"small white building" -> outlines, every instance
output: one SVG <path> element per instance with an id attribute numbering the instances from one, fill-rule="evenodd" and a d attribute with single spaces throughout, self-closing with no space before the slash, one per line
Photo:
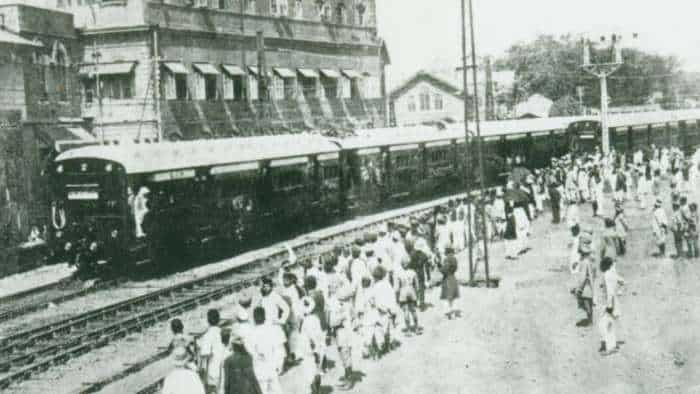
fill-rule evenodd
<path id="1" fill-rule="evenodd" d="M 390 106 L 395 124 L 399 126 L 405 126 L 442 121 L 451 122 L 464 120 L 464 108 L 462 91 L 452 83 L 433 74 L 425 71 L 420 71 L 400 85 L 390 93 Z"/>
<path id="2" fill-rule="evenodd" d="M 550 110 L 553 104 L 552 100 L 540 94 L 533 94 L 524 102 L 518 103 L 515 108 L 515 118 L 545 118 L 549 117 Z"/>

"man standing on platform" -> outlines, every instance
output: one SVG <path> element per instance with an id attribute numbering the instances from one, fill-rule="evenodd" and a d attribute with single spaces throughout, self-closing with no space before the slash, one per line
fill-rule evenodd
<path id="1" fill-rule="evenodd" d="M 653 215 L 652 227 L 658 249 L 658 253 L 653 255 L 656 257 L 665 257 L 666 249 L 666 237 L 668 230 L 668 220 L 665 212 L 662 207 L 662 200 L 657 199 L 654 206 Z"/>
<path id="2" fill-rule="evenodd" d="M 550 201 L 552 212 L 552 224 L 559 224 L 561 220 L 560 216 L 561 200 L 561 194 L 559 190 L 559 186 L 555 183 L 551 183 L 549 186 L 549 191 Z"/>

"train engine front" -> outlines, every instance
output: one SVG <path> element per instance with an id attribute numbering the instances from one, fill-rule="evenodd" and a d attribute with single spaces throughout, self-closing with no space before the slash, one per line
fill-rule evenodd
<path id="1" fill-rule="evenodd" d="M 130 225 L 129 208 L 127 193 L 127 177 L 124 167 L 117 162 L 110 160 L 80 157 L 63 159 L 60 155 L 52 166 L 51 187 L 52 200 L 51 205 L 52 228 L 51 247 L 54 260 L 76 265 L 81 277 L 102 277 L 117 273 L 120 265 L 125 263 Z"/>

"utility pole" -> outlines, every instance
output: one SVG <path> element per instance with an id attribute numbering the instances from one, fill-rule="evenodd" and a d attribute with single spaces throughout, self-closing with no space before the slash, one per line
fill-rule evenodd
<path id="1" fill-rule="evenodd" d="M 240 41 L 241 57 L 241 61 L 243 72 L 242 81 L 242 85 L 245 96 L 243 99 L 249 102 L 251 101 L 251 93 L 249 89 L 249 79 L 247 67 L 245 41 L 245 1 L 240 0 L 240 33 L 241 37 Z"/>
<path id="2" fill-rule="evenodd" d="M 491 61 L 490 57 L 486 57 L 485 62 L 486 75 L 485 76 L 486 80 L 485 95 L 485 114 L 486 120 L 495 120 L 495 104 L 494 89 L 492 69 Z"/>
<path id="3" fill-rule="evenodd" d="M 153 60 L 154 71 L 153 69 L 154 81 L 155 112 L 156 129 L 159 144 L 163 139 L 161 118 L 160 75 L 160 58 L 159 53 L 158 30 L 158 26 L 155 26 L 153 30 L 153 49 L 154 53 Z"/>
<path id="4" fill-rule="evenodd" d="M 469 10 L 471 41 L 472 65 L 473 87 L 476 129 L 478 161 L 480 184 L 481 192 L 485 194 L 485 188 L 482 141 L 480 127 L 479 102 L 477 80 L 476 58 L 475 39 L 474 24 L 472 0 L 469 0 Z M 488 248 L 488 242 L 486 226 L 482 224 L 482 236 L 484 252 L 484 260 L 486 287 L 490 287 L 489 259 Z M 483 224 L 486 217 L 484 204 L 479 204 L 481 218 Z"/>
<path id="5" fill-rule="evenodd" d="M 96 92 L 98 103 L 98 110 L 100 123 L 101 139 L 101 143 L 105 145 L 105 135 L 104 126 L 103 107 L 101 93 L 100 79 L 99 60 L 102 54 L 98 51 L 97 44 L 97 38 L 93 38 L 93 51 L 92 56 L 94 61 L 95 73 L 95 80 Z"/>
<path id="6" fill-rule="evenodd" d="M 615 58 L 613 62 L 605 63 L 591 63 L 590 54 L 590 42 L 586 40 L 583 41 L 583 62 L 582 69 L 590 74 L 599 78 L 601 89 L 601 124 L 602 150 L 603 154 L 608 154 L 610 149 L 609 146 L 610 140 L 608 126 L 608 107 L 609 101 L 607 85 L 607 78 L 622 66 L 621 46 L 617 41 L 617 35 L 612 35 L 613 49 L 615 53 Z"/>
<path id="7" fill-rule="evenodd" d="M 468 90 L 467 69 L 467 56 L 465 16 L 465 0 L 461 0 L 462 38 L 462 69 L 463 91 L 464 117 L 465 149 L 465 183 L 467 196 L 471 198 L 471 145 L 469 135 L 468 121 L 469 109 L 467 88 Z M 467 207 L 468 245 L 469 280 L 470 284 L 474 284 L 473 250 L 472 227 L 471 229 L 472 217 L 471 201 Z"/>
<path id="8" fill-rule="evenodd" d="M 584 86 L 577 86 L 576 90 L 579 102 L 580 115 L 585 115 L 585 110 L 583 101 L 584 91 Z"/>

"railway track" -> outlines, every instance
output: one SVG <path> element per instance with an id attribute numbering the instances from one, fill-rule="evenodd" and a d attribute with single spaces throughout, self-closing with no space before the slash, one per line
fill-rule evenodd
<path id="1" fill-rule="evenodd" d="M 249 287 L 265 276 L 274 275 L 287 255 L 286 251 L 278 250 L 214 274 L 168 287 L 131 299 L 94 310 L 51 324 L 15 333 L 0 340 L 0 354 L 4 354 L 0 366 L 0 390 L 13 384 L 35 377 L 53 366 L 63 364 L 72 359 L 154 325 Z M 294 248 L 299 260 L 330 251 L 337 242 L 347 243 L 361 234 L 387 221 L 402 220 L 409 216 L 432 210 L 434 206 L 443 204 L 447 199 L 441 199 L 436 202 L 420 204 L 417 208 L 402 208 L 398 214 L 389 215 L 370 221 L 360 219 L 352 221 L 353 227 L 316 238 L 310 237 L 303 238 Z M 81 393 L 95 392 L 105 385 L 124 377 L 148 364 L 166 356 L 165 352 L 161 351 L 145 360 L 129 367 L 118 374 L 88 385 L 82 389 Z"/>
<path id="2" fill-rule="evenodd" d="M 57 305 L 98 291 L 103 290 L 117 286 L 123 282 L 122 280 L 114 280 L 92 283 L 87 283 L 79 280 L 67 279 L 35 288 L 0 299 L 0 323 L 20 317 L 24 315 L 45 309 L 52 305 Z"/>

